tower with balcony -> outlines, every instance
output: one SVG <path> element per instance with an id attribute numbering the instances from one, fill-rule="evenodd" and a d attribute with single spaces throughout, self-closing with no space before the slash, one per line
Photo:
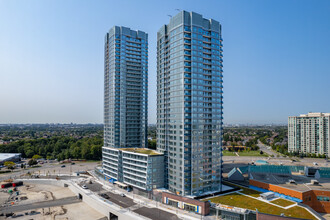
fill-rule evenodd
<path id="1" fill-rule="evenodd" d="M 222 154 L 222 126 L 223 112 L 222 49 L 221 26 L 219 22 L 212 19 L 205 19 L 198 13 L 182 11 L 170 19 L 169 24 L 162 26 L 157 35 L 157 151 L 164 153 L 165 163 L 165 185 L 171 191 L 184 196 L 197 196 L 221 190 Z"/>
<path id="2" fill-rule="evenodd" d="M 111 178 L 117 179 L 122 175 L 120 169 L 115 169 L 118 165 L 118 160 L 114 157 L 104 157 L 104 153 L 106 149 L 115 148 L 145 148 L 147 145 L 147 105 L 148 99 L 147 95 L 148 89 L 148 34 L 142 31 L 136 31 L 126 27 L 115 26 L 105 35 L 104 90 L 104 135 L 103 158 L 103 166 L 105 175 Z"/>

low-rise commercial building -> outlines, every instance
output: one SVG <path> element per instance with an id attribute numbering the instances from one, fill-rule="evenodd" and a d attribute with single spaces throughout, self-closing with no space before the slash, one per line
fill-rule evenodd
<path id="1" fill-rule="evenodd" d="M 103 147 L 103 172 L 105 176 L 109 181 L 114 183 L 118 181 L 118 185 L 124 186 L 126 185 L 132 188 L 136 188 L 141 190 L 150 191 L 156 188 L 160 188 L 164 187 L 164 155 L 158 152 L 149 149 L 141 148 L 113 148 Z"/>
<path id="2" fill-rule="evenodd" d="M 7 161 L 17 162 L 21 160 L 21 153 L 0 153 L 0 165 L 1 165 L 5 164 L 3 163 Z"/>
<path id="3" fill-rule="evenodd" d="M 249 183 L 251 188 L 261 191 L 265 190 L 273 192 L 278 196 L 284 197 L 304 204 L 309 206 L 313 209 L 318 212 L 325 213 L 330 213 L 330 179 L 325 178 L 317 180 L 304 176 L 284 174 L 256 173 L 252 173 L 253 179 L 250 178 Z"/>
<path id="4" fill-rule="evenodd" d="M 182 209 L 193 212 L 203 215 L 208 215 L 210 212 L 210 202 L 206 201 L 201 201 L 186 197 L 184 197 L 179 195 L 171 194 L 173 193 L 162 192 L 162 202 L 168 205 L 172 206 L 176 208 Z"/>

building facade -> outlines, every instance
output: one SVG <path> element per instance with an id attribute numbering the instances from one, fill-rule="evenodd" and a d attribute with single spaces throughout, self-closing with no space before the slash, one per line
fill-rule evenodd
<path id="1" fill-rule="evenodd" d="M 145 32 L 132 30 L 128 28 L 115 26 L 105 35 L 105 55 L 104 94 L 104 147 L 111 147 L 115 148 L 126 147 L 147 147 L 147 105 L 148 99 L 147 95 L 148 89 L 148 36 Z"/>
<path id="2" fill-rule="evenodd" d="M 182 11 L 170 19 L 169 24 L 161 27 L 157 34 L 157 151 L 164 153 L 165 161 L 165 185 L 171 191 L 184 196 L 195 196 L 217 191 L 221 189 L 222 151 L 222 137 L 223 101 L 222 49 L 221 26 L 219 22 L 212 19 L 205 19 L 198 13 Z"/>
<path id="3" fill-rule="evenodd" d="M 139 148 L 104 148 L 103 151 L 103 172 L 106 177 L 112 182 L 118 181 L 124 183 L 133 188 L 137 188 L 141 190 L 150 191 L 156 188 L 160 188 L 164 187 L 164 156 L 160 153 L 149 149 Z"/>
<path id="4" fill-rule="evenodd" d="M 328 156 L 330 155 L 330 134 L 329 129 L 330 117 L 330 113 L 309 113 L 298 116 L 289 117 L 288 122 L 288 151 L 293 152 L 307 154 L 318 154 L 322 155 L 324 154 Z"/>

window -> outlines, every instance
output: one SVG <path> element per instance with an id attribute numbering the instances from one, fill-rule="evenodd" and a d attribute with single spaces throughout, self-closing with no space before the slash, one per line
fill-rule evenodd
<path id="1" fill-rule="evenodd" d="M 317 196 L 317 200 L 320 201 L 325 201 L 329 202 L 330 201 L 329 197 L 325 196 Z"/>

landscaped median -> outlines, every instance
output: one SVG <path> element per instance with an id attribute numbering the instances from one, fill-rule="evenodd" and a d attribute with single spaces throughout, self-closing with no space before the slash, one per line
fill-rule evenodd
<path id="1" fill-rule="evenodd" d="M 277 199 L 271 202 L 264 201 L 260 199 L 260 192 L 241 186 L 234 184 L 229 184 L 241 188 L 240 191 L 228 194 L 205 199 L 202 201 L 209 201 L 212 203 L 219 204 L 247 209 L 254 211 L 258 210 L 256 211 L 263 213 L 275 215 L 279 215 L 283 214 L 288 217 L 292 217 L 304 219 L 318 219 L 308 211 L 304 208 L 299 206 L 294 206 L 290 208 L 285 208 L 285 207 L 296 204 L 295 203 L 287 200 L 281 199 Z"/>

